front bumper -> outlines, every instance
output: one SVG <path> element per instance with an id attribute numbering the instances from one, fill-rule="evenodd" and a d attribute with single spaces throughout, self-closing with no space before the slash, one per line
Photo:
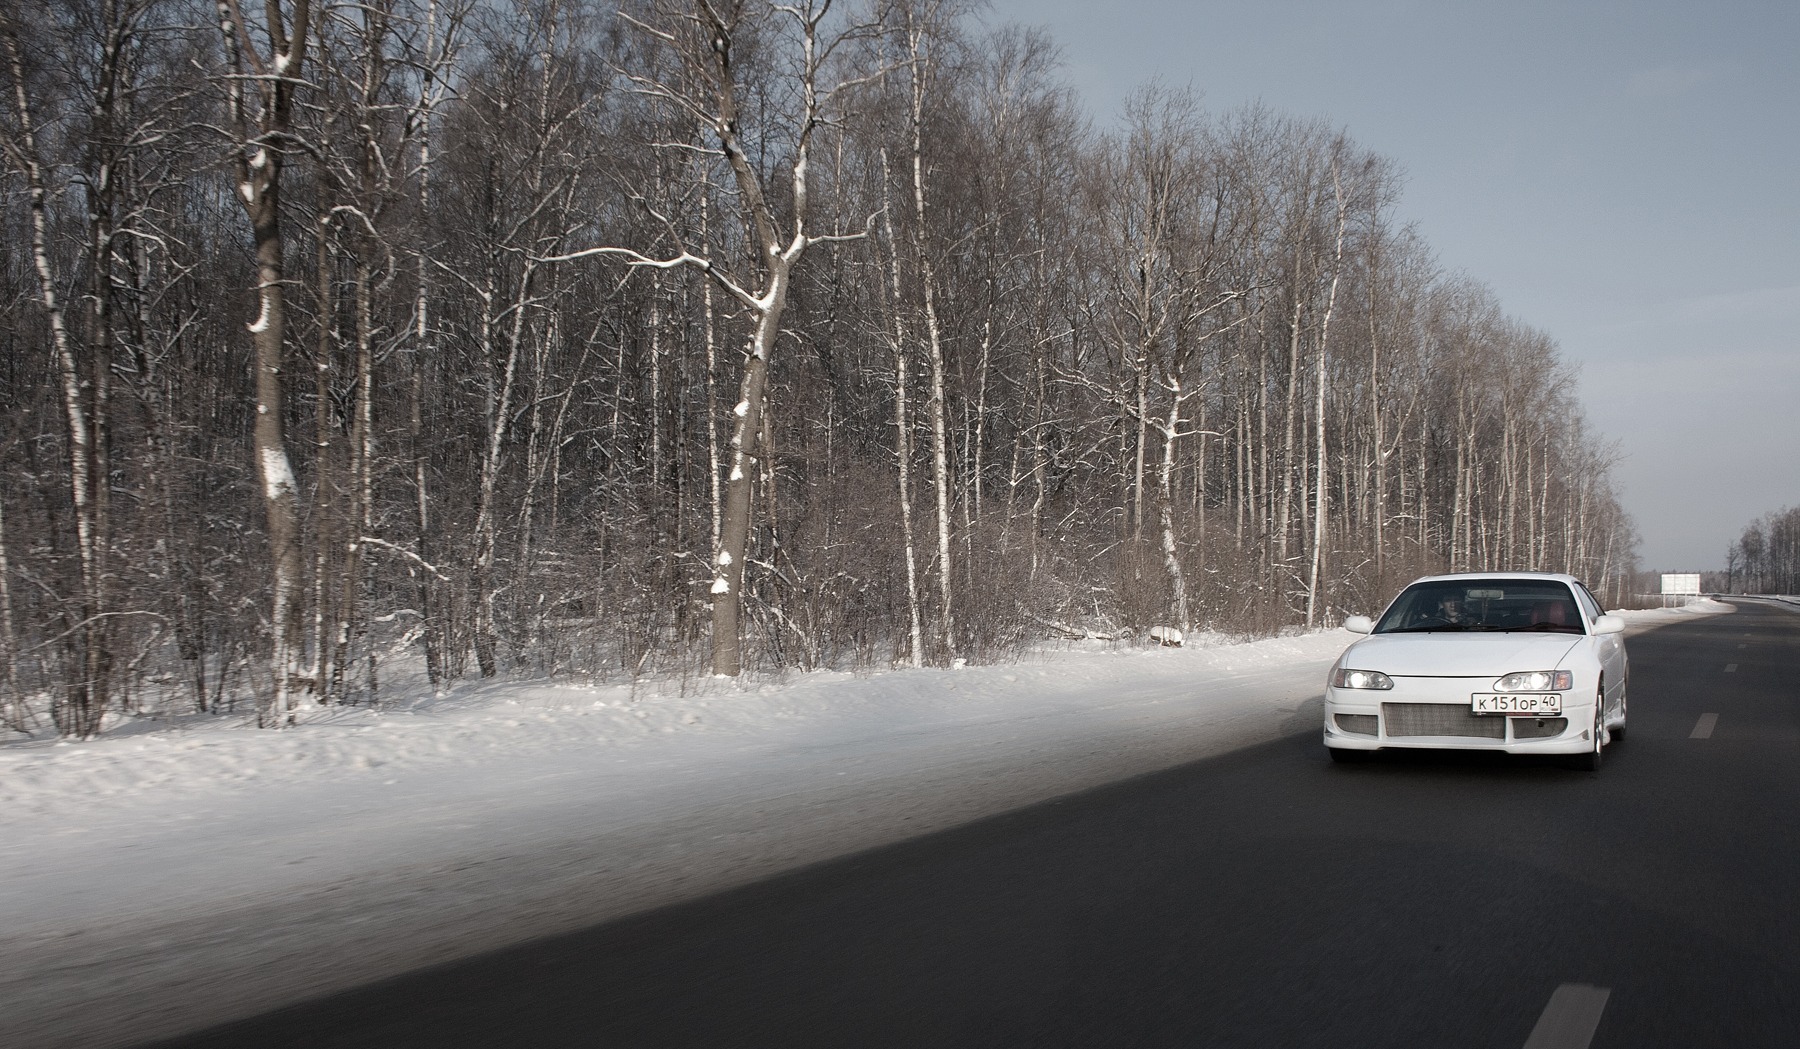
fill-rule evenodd
<path id="1" fill-rule="evenodd" d="M 1325 695 L 1323 741 L 1330 748 L 1367 751 L 1386 749 L 1488 750 L 1519 754 L 1576 754 L 1593 750 L 1594 693 L 1576 681 L 1577 688 L 1564 694 L 1563 713 L 1554 717 L 1490 715 L 1475 715 L 1469 697 L 1493 679 L 1482 679 L 1396 679 L 1392 690 L 1342 689 L 1328 686 Z"/>

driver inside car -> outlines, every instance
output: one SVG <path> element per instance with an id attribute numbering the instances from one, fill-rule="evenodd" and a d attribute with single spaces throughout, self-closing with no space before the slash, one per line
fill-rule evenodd
<path id="1" fill-rule="evenodd" d="M 1468 621 L 1463 613 L 1461 595 L 1451 592 L 1443 595 L 1440 600 L 1435 619 L 1446 624 L 1459 626 L 1468 625 Z"/>

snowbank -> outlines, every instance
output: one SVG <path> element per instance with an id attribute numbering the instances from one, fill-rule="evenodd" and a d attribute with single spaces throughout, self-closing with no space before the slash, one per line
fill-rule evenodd
<path id="1" fill-rule="evenodd" d="M 252 716 L 110 719 L 101 739 L 83 744 L 26 740 L 0 746 L 0 827 L 47 819 L 67 829 L 175 820 L 214 799 L 266 791 L 277 809 L 297 808 L 285 799 L 332 782 L 378 790 L 428 770 L 486 768 L 580 755 L 598 762 L 643 763 L 654 767 L 715 758 L 714 749 L 876 739 L 897 732 L 942 731 L 970 721 L 1070 712 L 1141 689 L 1303 660 L 1330 659 L 1348 640 L 1335 632 L 1233 645 L 1213 636 L 1178 650 L 1117 648 L 1096 641 L 1015 665 L 854 675 L 828 671 L 751 684 L 713 679 L 642 687 L 535 681 L 465 682 L 436 697 L 415 684 L 412 696 L 379 707 L 317 708 L 299 713 L 299 726 L 280 731 L 258 730 Z"/>
<path id="2" fill-rule="evenodd" d="M 678 901 L 1314 727 L 1324 670 L 1351 637 L 1337 631 L 1236 645 L 1191 636 L 1185 648 L 1117 649 L 1090 642 L 1015 665 L 867 674 L 818 673 L 761 683 L 710 681 L 648 689 L 541 682 L 479 682 L 388 708 L 308 711 L 297 728 L 255 730 L 250 719 L 136 720 L 89 744 L 26 743 L 0 749 L 0 1044 L 102 1047 L 176 1033 L 399 972 Z"/>

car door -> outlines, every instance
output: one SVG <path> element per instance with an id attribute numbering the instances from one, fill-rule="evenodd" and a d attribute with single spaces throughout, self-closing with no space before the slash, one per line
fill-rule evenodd
<path id="1" fill-rule="evenodd" d="M 1589 637 L 1595 646 L 1595 654 L 1602 665 L 1608 716 L 1616 716 L 1624 700 L 1628 678 L 1628 665 L 1622 633 Z M 1605 612 L 1599 602 L 1583 584 L 1574 588 L 1591 633 L 1593 622 Z"/>

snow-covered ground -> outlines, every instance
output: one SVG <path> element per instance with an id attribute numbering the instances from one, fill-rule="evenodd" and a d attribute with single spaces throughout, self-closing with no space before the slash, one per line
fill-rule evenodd
<path id="1" fill-rule="evenodd" d="M 100 1046 L 177 1033 L 418 967 L 700 896 L 795 868 L 1317 727 L 1323 673 L 1352 635 L 1333 631 L 1240 644 L 1193 637 L 1183 649 L 1076 645 L 1012 665 L 857 675 L 821 672 L 769 683 L 711 682 L 633 688 L 539 681 L 471 683 L 383 708 L 311 711 L 297 728 L 271 733 L 230 718 L 127 722 L 90 744 L 14 743 L 0 750 L 0 1046 Z M 1705 601 L 1684 609 L 1627 613 L 1635 629 L 1731 606 Z"/>

